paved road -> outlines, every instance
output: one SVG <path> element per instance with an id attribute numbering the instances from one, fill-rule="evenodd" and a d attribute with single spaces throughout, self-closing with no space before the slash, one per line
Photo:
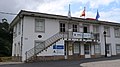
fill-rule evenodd
<path id="1" fill-rule="evenodd" d="M 85 67 L 120 67 L 120 59 L 116 59 L 118 60 L 113 60 L 109 61 L 109 60 L 104 61 L 94 62 L 84 63 L 80 64 L 80 66 Z"/>
<path id="2" fill-rule="evenodd" d="M 118 57 L 115 57 L 103 58 L 89 59 L 83 59 L 77 60 L 73 60 L 69 61 L 71 60 L 67 61 L 69 60 L 54 61 L 38 62 L 34 63 L 30 63 L 16 64 L 4 65 L 0 65 L 0 67 L 80 67 L 80 64 L 88 62 L 92 62 L 101 61 L 109 60 L 107 61 L 113 60 L 120 59 L 119 55 Z"/>

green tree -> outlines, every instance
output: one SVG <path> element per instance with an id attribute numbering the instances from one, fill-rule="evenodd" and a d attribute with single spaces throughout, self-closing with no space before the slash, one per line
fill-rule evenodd
<path id="1" fill-rule="evenodd" d="M 5 20 L 6 20 L 6 21 L 5 21 L 3 21 L 3 20 L 2 18 L 2 21 L 0 24 L 0 56 L 11 56 L 12 52 L 12 33 L 10 33 L 9 26 L 9 22 L 8 24 L 7 20 L 5 18 L 4 20 Z"/>

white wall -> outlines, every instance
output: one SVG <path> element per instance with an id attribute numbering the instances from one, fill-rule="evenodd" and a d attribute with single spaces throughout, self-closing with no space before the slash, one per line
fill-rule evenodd
<path id="1" fill-rule="evenodd" d="M 25 58 L 25 52 L 29 50 L 34 47 L 35 41 L 35 40 L 39 41 L 43 41 L 49 38 L 59 32 L 59 20 L 51 19 L 45 19 L 45 32 L 35 32 L 35 17 L 26 17 L 25 15 L 24 20 L 23 29 L 24 27 L 23 34 L 23 53 L 22 51 L 23 57 L 23 61 Z M 51 48 L 52 50 L 52 45 L 49 49 L 48 47 L 47 54 L 49 50 L 51 54 L 52 51 Z M 42 35 L 42 38 L 38 38 L 38 35 Z M 45 51 L 44 51 L 45 53 L 47 52 Z"/>
<path id="2" fill-rule="evenodd" d="M 114 30 L 114 26 L 109 26 L 110 28 L 110 37 L 106 37 L 106 43 L 111 45 L 111 53 L 112 55 L 116 55 L 116 44 L 120 44 L 120 38 L 115 38 Z M 103 32 L 104 30 L 104 25 L 101 25 L 100 28 L 100 39 L 101 51 L 101 55 L 104 55 L 105 53 L 105 45 Z"/>
<path id="3" fill-rule="evenodd" d="M 25 60 L 25 52 L 29 50 L 34 47 L 35 41 L 43 41 L 49 38 L 59 32 L 59 20 L 53 19 L 45 19 L 45 32 L 35 32 L 35 18 L 37 17 L 31 17 L 25 16 L 23 21 L 23 43 L 22 56 L 22 60 Z M 112 55 L 116 55 L 116 44 L 120 44 L 120 38 L 114 38 L 114 33 L 113 33 L 114 31 L 114 27 L 110 26 L 111 37 L 107 37 L 107 43 L 110 43 L 112 48 Z M 104 25 L 100 25 L 100 39 L 101 51 L 101 55 L 104 55 L 105 48 L 104 47 L 104 38 L 103 33 L 104 29 Z M 48 56 L 53 55 L 54 55 L 53 50 L 54 52 L 53 47 L 54 46 L 50 46 L 47 50 L 48 51 L 44 51 L 40 54 L 38 54 L 43 56 L 45 55 L 50 55 Z M 22 37 L 21 33 L 20 35 L 16 35 L 18 36 L 13 39 L 13 43 L 12 56 L 14 56 L 14 46 L 15 42 L 17 45 L 19 41 L 21 44 L 21 35 Z M 84 55 L 84 47 L 85 46 L 81 45 L 81 51 L 82 49 L 81 54 L 82 55 Z M 64 40 L 60 40 L 60 41 L 55 44 L 63 44 L 64 46 Z M 80 25 L 80 32 L 83 32 L 82 23 L 78 24 Z M 92 26 L 94 25 L 90 24 L 90 32 L 93 32 L 93 28 Z M 60 51 L 63 52 L 59 55 L 64 55 L 64 50 Z M 42 38 L 38 38 L 38 35 L 42 35 Z M 94 53 L 95 52 L 92 52 L 92 56 Z M 113 32 L 111 32 L 112 30 Z M 22 24 L 21 25 L 22 27 Z M 22 32 L 22 29 L 21 30 Z M 92 47 L 93 49 L 93 46 Z"/>
<path id="4" fill-rule="evenodd" d="M 18 56 L 18 53 L 20 57 L 21 56 L 21 52 L 19 51 L 22 51 L 18 48 L 20 48 L 21 44 L 21 34 L 22 36 L 21 32 L 22 30 L 21 28 L 20 30 L 20 34 L 18 34 L 19 30 L 18 32 L 19 28 L 19 22 L 21 23 L 21 20 L 19 20 L 18 23 L 14 26 L 13 30 L 15 30 L 17 24 L 17 31 L 15 34 L 17 35 L 15 37 L 13 33 L 13 38 L 12 51 L 12 55 L 13 57 L 15 53 L 15 56 Z M 23 24 L 20 25 L 21 27 L 22 29 L 22 25 Z M 20 45 L 20 46 L 18 46 L 18 42 Z M 16 48 L 15 46 L 16 43 Z"/>
<path id="5" fill-rule="evenodd" d="M 61 39 L 61 40 L 57 42 L 51 46 L 47 49 L 43 51 L 43 52 L 38 55 L 39 56 L 49 56 L 60 55 L 64 55 L 64 49 L 53 49 L 53 45 L 63 45 L 64 47 L 64 40 Z M 55 50 L 55 54 L 54 52 Z"/>

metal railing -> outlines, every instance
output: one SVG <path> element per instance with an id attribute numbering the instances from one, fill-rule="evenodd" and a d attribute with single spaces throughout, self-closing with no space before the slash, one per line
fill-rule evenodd
<path id="1" fill-rule="evenodd" d="M 31 49 L 27 51 L 26 51 L 25 55 L 26 53 L 26 62 L 27 62 L 35 59 L 33 58 L 37 56 L 36 55 L 40 53 L 44 50 L 46 49 L 59 40 L 63 38 L 66 38 L 68 36 L 64 33 L 58 33 L 56 34 L 44 41 L 37 45 Z"/>

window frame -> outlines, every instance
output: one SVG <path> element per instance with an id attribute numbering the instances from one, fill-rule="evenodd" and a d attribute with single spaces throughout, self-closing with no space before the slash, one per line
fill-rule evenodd
<path id="1" fill-rule="evenodd" d="M 78 25 L 76 24 L 72 24 L 72 31 L 74 32 L 78 32 Z"/>
<path id="2" fill-rule="evenodd" d="M 99 26 L 97 25 L 93 25 L 93 33 L 99 33 Z"/>
<path id="3" fill-rule="evenodd" d="M 21 33 L 21 22 L 19 22 L 18 25 L 18 35 L 22 34 Z"/>
<path id="4" fill-rule="evenodd" d="M 16 52 L 17 54 L 17 48 L 16 50 L 17 46 L 15 42 L 14 44 L 14 56 L 17 56 Z"/>
<path id="5" fill-rule="evenodd" d="M 114 30 L 114 34 L 115 38 L 120 38 L 120 28 L 116 27 L 114 27 Z M 115 29 L 119 29 L 117 30 L 115 30 Z"/>
<path id="6" fill-rule="evenodd" d="M 106 32 L 106 36 L 109 37 L 111 36 L 110 31 L 110 27 L 108 26 L 104 26 L 104 31 Z"/>
<path id="7" fill-rule="evenodd" d="M 120 52 L 118 54 L 117 47 L 118 46 L 120 46 L 120 44 L 116 44 L 116 54 L 119 55 L 120 55 Z M 120 51 L 120 49 L 118 50 Z"/>
<path id="8" fill-rule="evenodd" d="M 36 43 L 41 43 L 45 41 L 37 40 L 34 41 L 34 48 L 37 49 L 37 47 L 35 47 L 36 46 L 37 46 Z M 36 53 L 36 50 L 34 50 L 34 53 Z M 45 43 L 44 43 L 45 44 Z M 39 48 L 38 48 L 39 49 Z"/>
<path id="9" fill-rule="evenodd" d="M 101 45 L 99 44 L 97 44 L 94 46 L 95 54 L 100 54 L 101 52 Z"/>
<path id="10" fill-rule="evenodd" d="M 36 18 L 35 20 L 35 32 L 45 32 L 45 19 L 41 18 Z M 37 22 L 36 21 L 41 21 L 39 22 L 38 23 L 42 22 L 43 24 L 44 25 L 38 26 L 36 25 L 38 25 Z M 43 27 L 43 30 L 38 30 L 37 27 Z"/>
<path id="11" fill-rule="evenodd" d="M 66 32 L 66 23 L 64 22 L 60 22 L 59 25 L 59 32 Z M 62 24 L 62 25 L 61 26 L 61 24 Z M 63 26 L 63 24 L 64 24 L 64 25 Z"/>

